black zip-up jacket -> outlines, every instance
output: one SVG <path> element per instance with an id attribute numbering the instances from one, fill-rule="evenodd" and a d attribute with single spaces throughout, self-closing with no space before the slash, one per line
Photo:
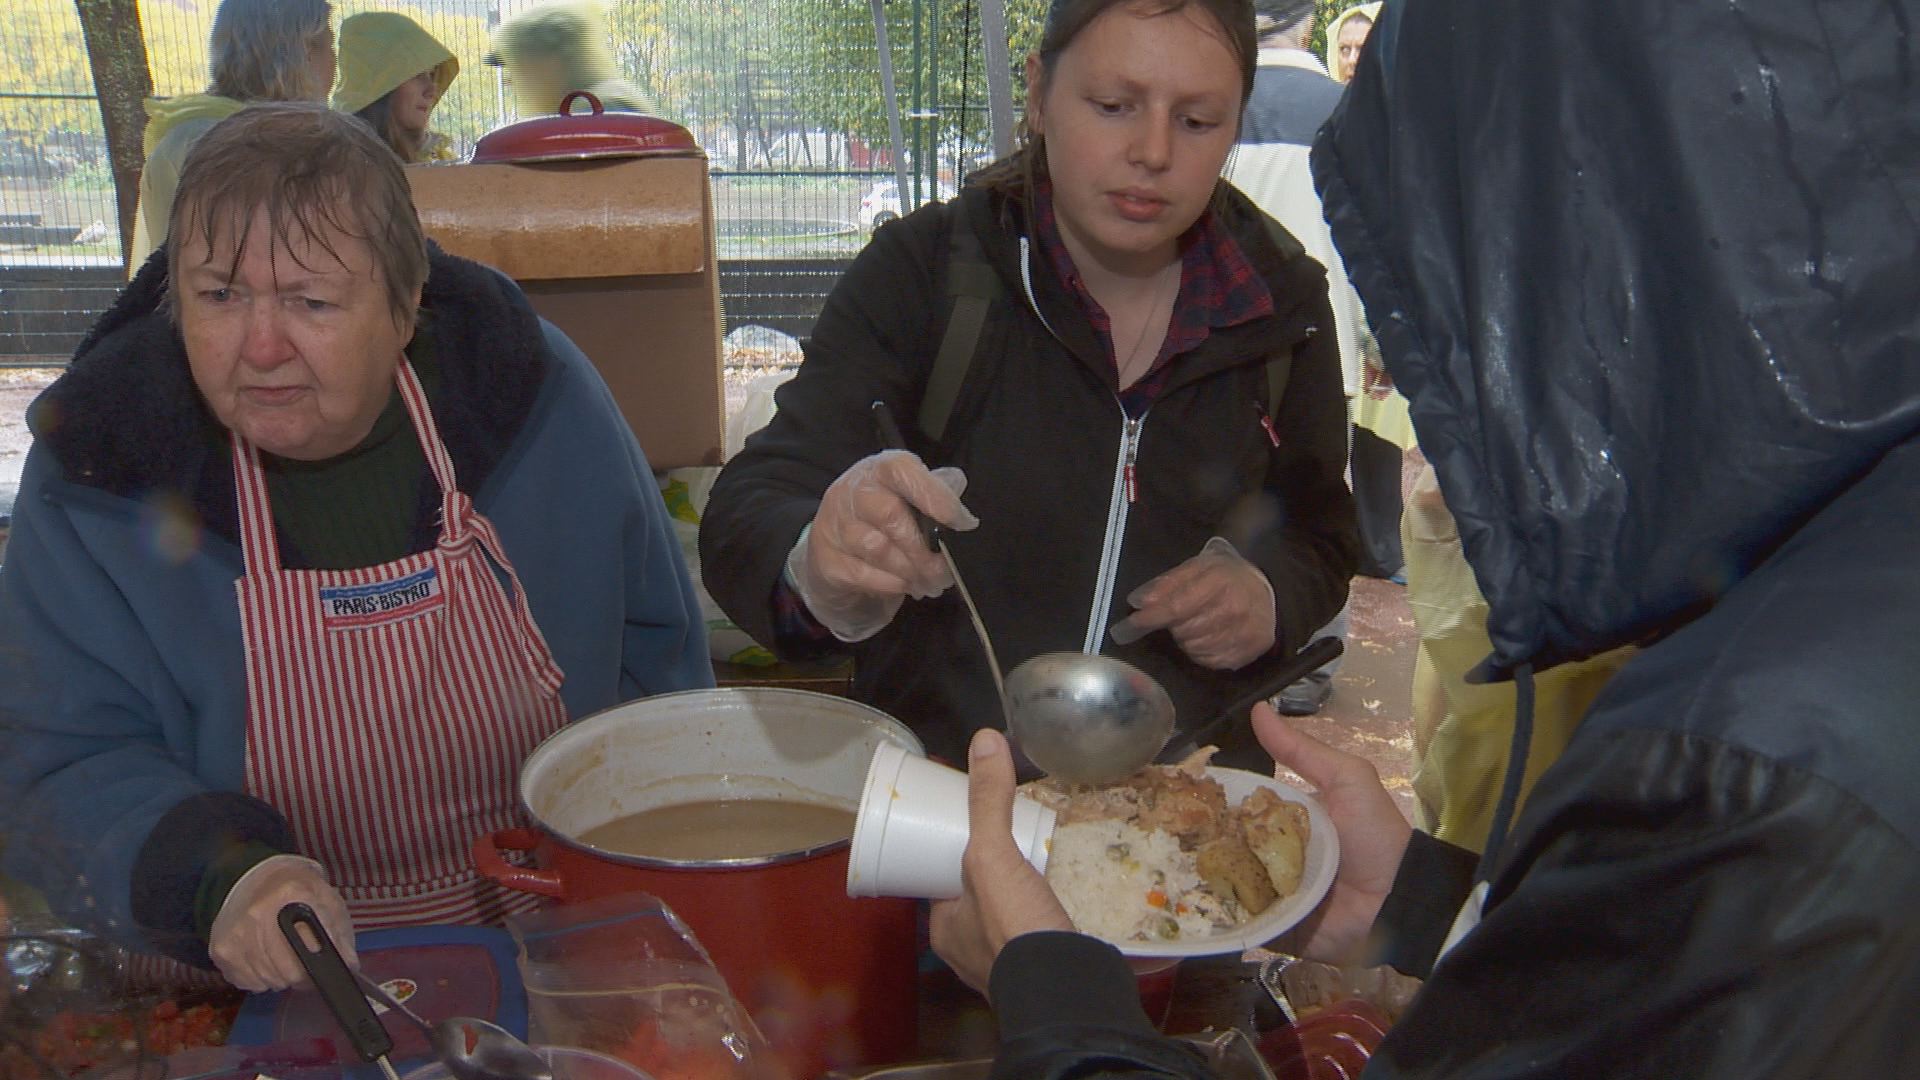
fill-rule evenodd
<path id="1" fill-rule="evenodd" d="M 1230 190 L 1219 218 L 1274 295 L 1274 314 L 1214 332 L 1194 350 L 1173 359 L 1171 377 L 1139 426 L 1135 500 L 1127 505 L 1116 484 L 1125 425 L 1112 359 L 1041 251 L 1022 236 L 1020 206 L 984 189 L 968 188 L 966 217 L 1001 283 L 940 446 L 909 429 L 907 442 L 931 466 L 959 466 L 969 478 L 964 500 L 982 525 L 951 537 L 952 554 L 977 602 L 1004 669 L 1042 652 L 1082 650 L 1092 615 L 1102 633 L 1102 651 L 1134 663 L 1167 687 L 1185 731 L 1251 688 L 1339 609 L 1358 558 L 1356 527 L 1343 475 L 1345 412 L 1323 267 L 1302 254 L 1280 250 L 1253 204 Z M 933 203 L 879 230 L 826 301 L 798 375 L 779 389 L 775 419 L 729 462 L 712 491 L 700 533 L 703 575 L 715 600 L 755 639 L 778 649 L 771 602 L 787 556 L 827 487 L 848 467 L 879 449 L 869 405 L 883 399 L 901 419 L 914 417 L 946 323 L 950 209 Z M 952 590 L 928 602 L 909 599 L 886 629 L 853 647 L 856 695 L 913 727 L 934 755 L 962 761 L 970 732 L 1000 718 L 991 678 L 958 596 Z M 1278 643 L 1272 653 L 1236 672 L 1213 672 L 1188 660 L 1164 631 L 1122 648 L 1104 640 L 1104 628 L 1131 610 L 1124 599 L 1132 589 L 1197 554 L 1211 536 L 1222 535 L 1266 574 L 1275 592 Z M 1264 761 L 1243 717 L 1221 736 L 1224 761 Z M 1126 511 L 1106 602 L 1093 611 L 1112 515 Z M 1268 359 L 1290 357 L 1288 377 L 1267 434 Z"/>

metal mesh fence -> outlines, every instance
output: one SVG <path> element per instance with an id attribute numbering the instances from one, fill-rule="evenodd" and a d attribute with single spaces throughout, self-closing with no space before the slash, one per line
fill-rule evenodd
<path id="1" fill-rule="evenodd" d="M 857 0 L 607 0 L 602 3 L 620 73 L 649 95 L 662 115 L 686 125 L 709 152 L 728 323 L 758 322 L 804 335 L 824 294 L 876 224 L 953 190 L 959 176 L 987 158 L 986 87 L 975 0 L 890 0 L 885 4 L 906 138 L 907 191 L 898 191 L 888 140 L 871 5 Z M 0 362 L 63 360 L 110 298 L 124 270 L 104 134 L 74 0 L 9 0 L 0 6 Z M 364 10 L 398 10 L 410 16 L 457 54 L 463 68 L 432 118 L 463 157 L 484 132 L 517 118 L 511 84 L 500 69 L 482 63 L 494 27 L 536 5 L 535 0 L 333 0 L 334 22 Z M 199 93 L 206 85 L 207 36 L 219 0 L 140 0 L 139 11 L 157 97 Z M 1035 41 L 1044 0 L 1008 0 L 1015 58 Z"/>
<path id="2" fill-rule="evenodd" d="M 115 204 L 103 130 L 77 16 L 72 3 L 16 2 L 0 14 L 0 357 L 64 352 L 73 346 L 75 328 L 85 328 L 112 294 L 66 288 L 67 269 L 85 273 L 107 266 L 116 275 L 121 263 Z"/>

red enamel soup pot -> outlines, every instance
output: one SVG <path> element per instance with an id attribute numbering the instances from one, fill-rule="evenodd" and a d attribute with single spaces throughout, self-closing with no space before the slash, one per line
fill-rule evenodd
<path id="1" fill-rule="evenodd" d="M 797 1078 L 816 1076 L 830 1068 L 902 1061 L 915 1053 L 917 958 L 915 901 L 846 896 L 849 835 L 814 847 L 750 858 L 658 859 L 602 850 L 581 841 L 581 835 L 605 823 L 656 807 L 719 800 L 769 799 L 810 802 L 856 810 L 872 754 L 884 742 L 923 752 L 918 739 L 898 721 L 870 707 L 829 695 L 774 687 L 685 691 L 636 701 L 577 721 L 536 747 L 521 770 L 519 798 L 536 827 L 482 836 L 473 845 L 478 872 L 505 886 L 571 903 L 640 890 L 661 898 L 689 925 L 730 987 Z M 532 851 L 532 868 L 510 865 L 501 851 Z"/>

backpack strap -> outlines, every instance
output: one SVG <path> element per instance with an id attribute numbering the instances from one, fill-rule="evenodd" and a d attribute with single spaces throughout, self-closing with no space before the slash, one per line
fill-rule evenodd
<path id="1" fill-rule="evenodd" d="M 999 277 L 985 259 L 983 249 L 968 220 L 963 195 L 948 202 L 950 221 L 947 291 L 950 303 L 945 331 L 923 394 L 917 418 L 922 434 L 933 443 L 940 442 L 971 365 L 992 299 L 1000 295 Z"/>

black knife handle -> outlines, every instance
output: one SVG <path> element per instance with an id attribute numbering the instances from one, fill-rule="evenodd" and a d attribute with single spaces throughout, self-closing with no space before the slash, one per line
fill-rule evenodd
<path id="1" fill-rule="evenodd" d="M 909 449 L 887 403 L 881 400 L 874 400 L 870 406 L 883 449 L 904 450 Z M 909 506 L 921 531 L 925 537 L 930 551 L 939 551 L 943 528 L 910 502 Z"/>
<path id="2" fill-rule="evenodd" d="M 356 1052 L 367 1062 L 373 1062 L 389 1053 L 394 1045 L 392 1038 L 380 1022 L 314 911 L 306 903 L 295 902 L 283 906 L 278 913 L 278 922 L 284 936 Z M 303 925 L 312 936 L 314 944 L 310 946 L 299 931 Z"/>
<path id="3" fill-rule="evenodd" d="M 1239 718 L 1245 716 L 1254 705 L 1270 697 L 1344 653 L 1344 643 L 1341 639 L 1328 637 L 1315 640 L 1270 675 L 1254 690 L 1231 704 L 1194 730 L 1174 740 L 1156 756 L 1155 762 L 1163 764 L 1175 763 Z"/>

